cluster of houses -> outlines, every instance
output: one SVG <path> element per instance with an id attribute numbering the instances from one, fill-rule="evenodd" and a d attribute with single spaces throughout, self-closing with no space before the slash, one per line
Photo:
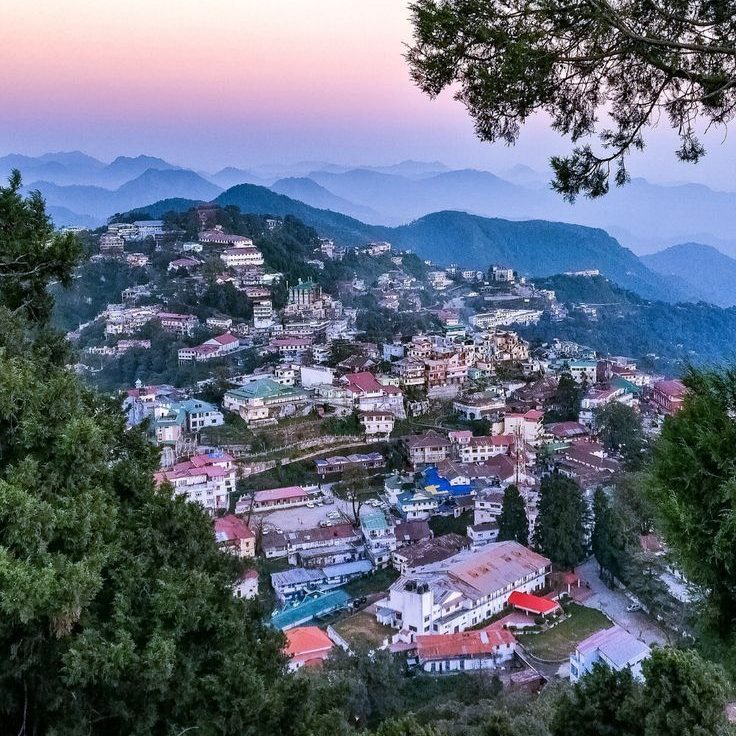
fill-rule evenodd
<path id="1" fill-rule="evenodd" d="M 424 279 L 408 273 L 407 256 L 383 241 L 364 245 L 359 252 L 391 264 L 369 284 L 357 274 L 336 299 L 312 279 L 279 285 L 283 307 L 276 309 L 273 288 L 285 279 L 272 271 L 254 241 L 213 224 L 208 204 L 197 210 L 201 226 L 197 239 L 183 243 L 160 222 L 112 223 L 100 238 L 100 258 L 124 259 L 132 265 L 145 265 L 147 259 L 128 245 L 152 237 L 156 245 L 171 237 L 178 244 L 167 273 L 203 290 L 205 263 L 209 282 L 232 285 L 253 307 L 248 321 L 217 313 L 206 320 L 170 309 L 166 298 L 147 285 L 130 287 L 100 315 L 109 344 L 93 350 L 112 357 L 135 347 L 151 347 L 135 333 L 152 320 L 187 343 L 176 356 L 182 365 L 235 360 L 242 349 L 256 349 L 264 366 L 231 378 L 220 405 L 198 399 L 196 389 L 136 383 L 123 400 L 130 425 L 145 423 L 151 439 L 162 448 L 162 465 L 154 481 L 211 512 L 216 544 L 243 561 L 243 571 L 232 590 L 237 598 L 254 598 L 270 587 L 276 607 L 271 623 L 286 631 L 290 669 L 316 665 L 336 646 L 347 646 L 341 637 L 314 624 L 322 615 L 352 607 L 349 585 L 380 570 L 394 570 L 395 581 L 365 609 L 386 634 L 383 646 L 405 656 L 408 664 L 433 674 L 490 669 L 520 670 L 514 629 L 561 616 L 560 591 L 551 583 L 549 559 L 513 541 L 497 541 L 504 491 L 514 483 L 523 497 L 530 533 L 536 525 L 540 477 L 552 468 L 576 480 L 586 493 L 611 481 L 622 463 L 597 440 L 597 412 L 616 401 L 642 414 L 672 415 L 681 407 L 685 391 L 681 382 L 641 371 L 628 357 L 602 359 L 586 347 L 558 340 L 535 350 L 510 326 L 535 324 L 545 310 L 556 320 L 566 316 L 554 293 L 535 290 L 509 268 L 494 266 L 486 273 L 471 269 L 430 267 Z M 229 413 L 237 415 L 252 432 L 307 415 L 356 419 L 358 445 L 312 456 L 317 485 L 264 486 L 245 494 L 237 490 L 243 467 L 235 452 L 199 445 L 201 431 L 223 425 Z M 469 317 L 454 298 L 430 310 L 438 329 L 376 343 L 364 342 L 357 328 L 358 312 L 345 295 L 374 294 L 381 309 L 423 311 L 422 291 L 446 292 L 460 285 L 463 295 L 483 298 L 484 307 Z M 622 628 L 612 625 L 578 644 L 569 661 L 573 682 L 599 662 L 639 674 L 650 649 Z M 383 479 L 380 495 L 349 509 L 331 488 L 352 467 Z M 558 423 L 544 420 L 562 374 L 579 384 L 582 397 L 578 416 Z M 330 240 L 321 239 L 309 263 L 318 271 L 345 252 Z M 433 534 L 430 522 L 437 517 L 455 518 L 469 517 L 465 533 Z M 258 556 L 284 562 L 269 576 L 259 576 L 251 560 Z M 440 405 L 460 429 L 443 429 L 430 415 Z M 387 444 L 398 451 L 404 467 L 387 472 Z M 529 306 L 504 308 L 504 292 L 522 298 Z M 430 427 L 421 432 L 404 431 L 406 419 L 425 421 Z M 349 354 L 333 357 L 337 343 Z M 579 305 L 592 318 L 593 306 Z"/>

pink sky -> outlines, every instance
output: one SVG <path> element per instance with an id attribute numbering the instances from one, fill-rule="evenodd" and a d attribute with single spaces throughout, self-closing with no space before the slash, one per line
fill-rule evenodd
<path id="1" fill-rule="evenodd" d="M 145 152 L 199 168 L 306 160 L 328 160 L 341 163 L 390 163 L 404 158 L 439 159 L 456 166 L 505 167 L 520 161 L 542 169 L 550 153 L 567 149 L 538 120 L 529 127 L 516 149 L 478 143 L 464 109 L 448 97 L 431 102 L 412 86 L 402 53 L 411 33 L 406 4 L 401 0 L 195 0 L 37 0 L 4 7 L 0 27 L 0 100 L 0 153 L 80 149 L 103 158 Z M 652 173 L 665 165 L 669 178 L 693 178 L 694 171 L 673 164 L 670 141 L 650 153 Z"/>

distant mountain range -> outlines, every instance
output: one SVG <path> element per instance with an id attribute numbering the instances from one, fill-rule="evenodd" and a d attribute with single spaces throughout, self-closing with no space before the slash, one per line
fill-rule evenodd
<path id="1" fill-rule="evenodd" d="M 387 240 L 402 249 L 411 249 L 422 257 L 444 265 L 454 262 L 473 267 L 486 268 L 493 263 L 506 264 L 528 276 L 546 276 L 567 271 L 595 269 L 622 286 L 646 297 L 674 301 L 701 298 L 701 293 L 680 278 L 663 276 L 650 270 L 629 250 L 623 247 L 603 230 L 547 221 L 514 221 L 486 218 L 455 211 L 436 212 L 395 228 L 372 225 L 336 212 L 317 208 L 259 186 L 244 184 L 228 189 L 214 199 L 215 204 L 237 206 L 243 212 L 281 216 L 293 215 L 315 228 L 321 234 L 347 245 L 358 245 L 373 240 Z M 193 200 L 178 199 L 158 202 L 130 213 L 138 217 L 160 217 L 168 211 L 185 211 L 198 203 Z"/>
<path id="2" fill-rule="evenodd" d="M 153 156 L 118 157 L 108 164 L 77 151 L 46 154 L 36 157 L 13 154 L 0 158 L 0 177 L 6 176 L 12 168 L 20 168 L 26 185 L 41 188 L 66 224 L 103 223 L 107 217 L 125 206 L 138 207 L 160 199 L 176 197 L 209 198 L 218 194 L 206 184 L 225 190 L 243 183 L 268 187 L 320 209 L 329 209 L 376 225 L 399 226 L 437 211 L 456 210 L 482 216 L 510 220 L 548 220 L 602 228 L 638 253 L 651 253 L 677 243 L 696 242 L 715 246 L 727 254 L 736 256 L 736 193 L 716 191 L 697 184 L 659 185 L 639 178 L 597 200 L 580 199 L 571 206 L 549 189 L 549 175 L 519 164 L 500 174 L 470 169 L 452 170 L 440 162 L 404 161 L 394 165 L 351 167 L 316 161 L 307 161 L 285 166 L 228 167 L 214 173 L 194 172 Z M 115 191 L 150 171 L 188 172 L 169 178 L 150 176 L 151 189 L 146 191 L 145 178 L 130 188 L 128 197 L 112 197 L 101 192 L 57 189 L 50 187 L 86 186 Z"/>
<path id="3" fill-rule="evenodd" d="M 210 200 L 222 191 L 220 187 L 206 180 L 194 172 L 183 169 L 148 169 L 114 190 L 92 185 L 61 185 L 46 181 L 38 181 L 31 184 L 27 189 L 36 189 L 40 191 L 51 208 L 61 208 L 65 213 L 64 219 L 73 221 L 74 217 L 68 213 L 74 213 L 81 219 L 92 220 L 96 225 L 103 224 L 112 214 L 140 206 L 142 202 L 172 197 L 184 197 L 189 199 Z M 135 171 L 138 165 L 121 164 Z"/>
<path id="4" fill-rule="evenodd" d="M 712 246 L 695 243 L 685 243 L 670 247 L 660 252 L 640 257 L 644 264 L 655 272 L 681 279 L 703 294 L 706 300 L 718 305 L 727 307 L 736 305 L 736 260 L 727 256 Z"/>

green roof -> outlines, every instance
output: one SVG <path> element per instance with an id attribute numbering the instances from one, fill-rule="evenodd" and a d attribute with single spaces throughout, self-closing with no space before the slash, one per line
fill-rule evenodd
<path id="1" fill-rule="evenodd" d="M 289 396 L 300 397 L 306 396 L 305 391 L 289 386 L 284 386 L 269 378 L 265 377 L 249 383 L 238 388 L 227 391 L 227 395 L 237 398 L 248 400 L 259 399 L 266 400 L 270 398 Z"/>

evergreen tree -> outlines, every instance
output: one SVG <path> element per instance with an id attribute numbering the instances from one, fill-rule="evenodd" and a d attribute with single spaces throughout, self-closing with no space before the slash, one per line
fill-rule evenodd
<path id="1" fill-rule="evenodd" d="M 655 446 L 648 487 L 662 531 L 671 553 L 689 581 L 698 588 L 703 605 L 699 618 L 703 645 L 712 639 L 714 656 L 730 657 L 736 670 L 736 642 L 733 619 L 736 608 L 736 495 L 734 491 L 736 462 L 736 369 L 719 372 L 690 370 L 685 379 L 687 391 L 683 407 L 676 415 L 666 419 L 661 435 Z"/>
<path id="2" fill-rule="evenodd" d="M 513 540 L 527 547 L 528 544 L 528 522 L 524 500 L 515 484 L 511 484 L 505 489 L 503 498 L 502 511 L 498 518 L 499 536 L 498 541 Z"/>
<path id="3" fill-rule="evenodd" d="M 583 560 L 587 552 L 586 537 L 587 507 L 580 488 L 576 482 L 554 471 L 541 481 L 538 515 L 533 540 L 535 547 L 558 567 L 564 569 L 571 569 Z"/>
<path id="4" fill-rule="evenodd" d="M 653 650 L 651 657 L 643 663 L 645 716 L 643 720 L 645 724 L 644 736 L 725 736 L 733 732 L 727 723 L 725 713 L 725 704 L 729 690 L 723 671 L 715 665 L 705 661 L 694 651 L 686 651 L 669 648 L 662 648 Z"/>
<path id="5" fill-rule="evenodd" d="M 44 328 L 53 302 L 48 290 L 49 279 L 68 280 L 77 247 L 66 237 L 56 238 L 38 197 L 22 200 L 15 176 L 7 189 L 0 189 L 0 263 L 7 266 L 0 283 L 0 647 L 0 730 L 7 734 L 113 735 L 177 733 L 195 729 L 198 734 L 313 734 L 323 728 L 328 713 L 316 711 L 303 684 L 284 674 L 283 635 L 264 625 L 258 605 L 233 598 L 231 586 L 242 570 L 236 558 L 221 553 L 214 542 L 211 521 L 199 506 L 172 497 L 171 488 L 155 488 L 153 478 L 159 456 L 140 430 L 127 430 L 120 406 L 86 388 L 65 365 L 68 357 L 64 340 Z M 20 273 L 8 276 L 19 263 Z"/>
<path id="6" fill-rule="evenodd" d="M 550 736 L 644 736 L 643 716 L 644 712 L 641 688 L 628 669 L 617 672 L 602 664 L 597 664 L 590 673 L 581 678 L 569 691 L 563 692 L 555 705 L 550 724 Z"/>
<path id="7" fill-rule="evenodd" d="M 545 412 L 545 421 L 550 422 L 577 421 L 579 415 L 583 391 L 581 385 L 577 383 L 569 372 L 563 372 L 559 379 L 557 387 L 550 403 Z"/>
<path id="8" fill-rule="evenodd" d="M 620 453 L 632 468 L 638 467 L 642 461 L 642 451 L 645 445 L 641 421 L 634 409 L 619 402 L 612 402 L 598 411 L 595 417 L 596 426 L 601 441 L 609 452 Z"/>

